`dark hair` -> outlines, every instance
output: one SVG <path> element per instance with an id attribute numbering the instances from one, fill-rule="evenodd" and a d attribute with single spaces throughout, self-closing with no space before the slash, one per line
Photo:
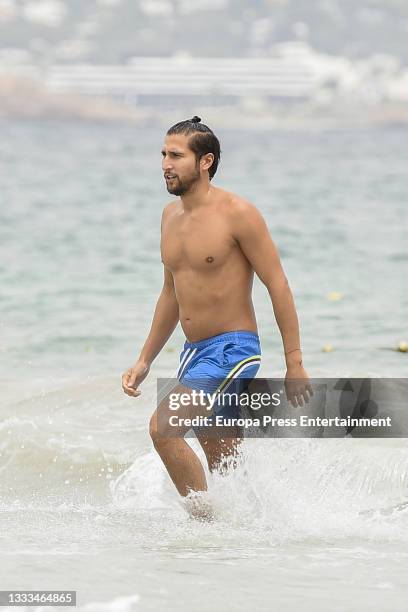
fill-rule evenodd
<path id="1" fill-rule="evenodd" d="M 182 134 L 190 137 L 188 143 L 190 148 L 195 154 L 197 161 L 204 155 L 211 153 L 214 155 L 214 160 L 208 171 L 211 180 L 216 173 L 221 154 L 220 144 L 218 139 L 210 128 L 206 125 L 201 123 L 201 118 L 195 115 L 192 119 L 186 120 L 175 124 L 167 131 L 167 135 L 176 134 Z"/>

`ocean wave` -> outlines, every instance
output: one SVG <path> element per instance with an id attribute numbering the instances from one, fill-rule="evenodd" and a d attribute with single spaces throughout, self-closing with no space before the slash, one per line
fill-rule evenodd
<path id="1" fill-rule="evenodd" d="M 99 477 L 102 471 L 117 472 L 133 461 L 139 449 L 148 442 L 146 418 L 142 411 L 136 412 L 132 402 L 122 394 L 119 379 L 94 378 L 78 383 L 65 384 L 62 388 L 36 391 L 22 400 L 10 404 L 0 411 L 0 472 L 24 476 L 23 471 L 31 474 L 35 472 L 43 477 L 58 472 L 94 475 Z"/>

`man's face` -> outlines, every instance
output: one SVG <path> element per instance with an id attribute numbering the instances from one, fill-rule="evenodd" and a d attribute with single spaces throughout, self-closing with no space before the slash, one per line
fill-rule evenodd
<path id="1" fill-rule="evenodd" d="M 168 192 L 173 195 L 180 196 L 188 192 L 201 178 L 200 169 L 200 164 L 196 159 L 194 152 L 188 147 L 188 138 L 184 135 L 176 134 L 166 136 L 162 152 L 162 167 Z"/>

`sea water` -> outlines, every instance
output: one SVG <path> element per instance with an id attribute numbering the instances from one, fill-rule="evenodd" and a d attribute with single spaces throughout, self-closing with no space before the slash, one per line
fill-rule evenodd
<path id="1" fill-rule="evenodd" d="M 77 590 L 77 608 L 90 612 L 148 610 L 309 610 L 405 610 L 407 597 L 406 570 L 408 559 L 408 451 L 404 439 L 269 439 L 245 441 L 241 465 L 227 476 L 209 475 L 209 494 L 218 519 L 208 524 L 190 520 L 148 437 L 148 420 L 156 405 L 156 378 L 175 374 L 184 337 L 179 327 L 155 362 L 137 400 L 122 393 L 120 375 L 135 360 L 147 333 L 163 278 L 159 247 L 161 210 L 170 197 L 165 188 L 161 167 L 162 130 L 121 125 L 47 122 L 2 122 L 0 145 L 0 292 L 1 310 L 0 333 L 0 504 L 1 588 L 9 590 Z M 223 159 L 213 183 L 250 199 L 264 213 L 294 294 L 301 327 L 304 364 L 311 376 L 407 376 L 408 355 L 392 349 L 407 338 L 408 274 L 406 191 L 407 129 L 283 132 L 218 129 Z M 280 336 L 266 289 L 256 279 L 253 293 L 263 354 L 260 376 L 280 377 L 285 373 Z M 188 441 L 204 458 L 194 439 Z"/>

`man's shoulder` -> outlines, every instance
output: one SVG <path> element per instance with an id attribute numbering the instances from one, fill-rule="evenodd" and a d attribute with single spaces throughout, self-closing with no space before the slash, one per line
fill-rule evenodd
<path id="1" fill-rule="evenodd" d="M 174 212 L 175 212 L 179 205 L 179 200 L 174 200 L 169 202 L 164 206 L 162 214 L 163 219 Z"/>
<path id="2" fill-rule="evenodd" d="M 245 216 L 250 216 L 257 213 L 258 211 L 257 207 L 250 201 L 246 198 L 236 193 L 224 190 L 225 194 L 225 204 L 228 211 L 235 216 L 238 214 Z"/>
<path id="3" fill-rule="evenodd" d="M 234 239 L 239 241 L 251 234 L 255 236 L 262 232 L 265 227 L 265 221 L 262 214 L 256 206 L 251 201 L 244 197 L 233 192 L 229 192 L 228 205 L 226 206 L 229 229 Z"/>

